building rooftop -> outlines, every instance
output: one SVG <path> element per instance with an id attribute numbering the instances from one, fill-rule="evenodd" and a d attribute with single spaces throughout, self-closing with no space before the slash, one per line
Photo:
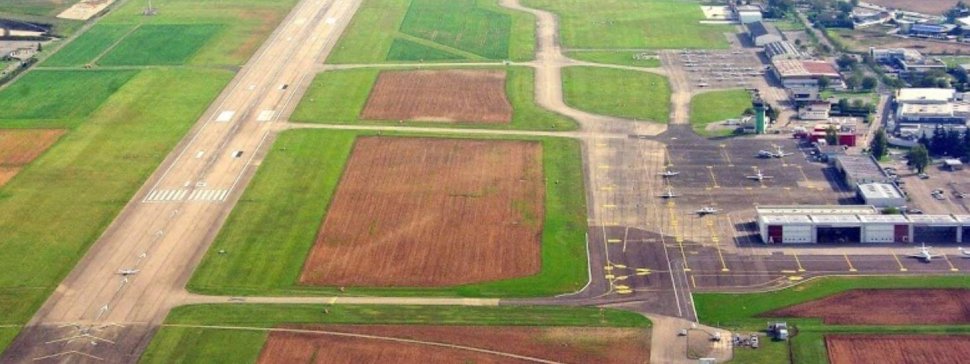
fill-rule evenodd
<path id="1" fill-rule="evenodd" d="M 774 35 L 781 36 L 781 34 L 774 25 L 767 24 L 761 21 L 745 24 L 745 28 L 751 37 L 758 37 L 766 35 Z"/>
<path id="2" fill-rule="evenodd" d="M 776 60 L 772 61 L 773 66 L 782 78 L 793 77 L 820 77 L 841 78 L 840 74 L 834 65 L 830 63 L 821 61 L 787 60 Z"/>
<path id="3" fill-rule="evenodd" d="M 803 56 L 801 52 L 792 44 L 786 41 L 781 41 L 777 42 L 773 42 L 766 44 L 764 48 L 766 56 L 770 59 L 781 56 L 786 57 L 795 58 L 799 58 Z"/>
<path id="4" fill-rule="evenodd" d="M 884 183 L 865 183 L 858 186 L 860 192 L 865 199 L 900 199 L 905 198 L 895 185 Z"/>
<path id="5" fill-rule="evenodd" d="M 882 168 L 871 156 L 865 155 L 841 155 L 836 158 L 837 162 L 846 174 L 848 179 L 856 181 L 860 183 L 865 182 L 884 181 L 888 182 L 888 178 Z"/>
<path id="6" fill-rule="evenodd" d="M 765 223 L 772 224 L 782 224 L 801 223 L 808 224 L 813 223 L 807 215 L 766 215 L 761 217 Z"/>
<path id="7" fill-rule="evenodd" d="M 898 223 L 903 224 L 908 222 L 907 218 L 902 215 L 860 215 L 859 218 L 861 222 L 868 223 Z"/>
<path id="8" fill-rule="evenodd" d="M 898 113 L 901 116 L 949 116 L 953 115 L 955 105 L 950 103 L 936 104 L 900 103 Z"/>
<path id="9" fill-rule="evenodd" d="M 857 224 L 861 222 L 857 215 L 809 215 L 811 220 L 816 223 L 833 223 L 849 224 L 853 223 Z"/>
<path id="10" fill-rule="evenodd" d="M 959 222 L 962 223 L 966 224 L 970 224 L 970 215 L 953 215 L 954 219 Z"/>
<path id="11" fill-rule="evenodd" d="M 906 215 L 909 221 L 913 223 L 940 224 L 954 224 L 958 221 L 950 215 Z"/>
<path id="12" fill-rule="evenodd" d="M 875 207 L 867 205 L 788 205 L 784 206 L 776 205 L 764 205 L 756 207 L 756 212 L 760 215 L 818 215 L 831 214 L 854 215 L 879 214 Z"/>
<path id="13" fill-rule="evenodd" d="M 916 103 L 945 103 L 954 100 L 956 95 L 956 90 L 952 89 L 936 88 L 903 88 L 897 91 L 896 98 L 897 102 Z"/>

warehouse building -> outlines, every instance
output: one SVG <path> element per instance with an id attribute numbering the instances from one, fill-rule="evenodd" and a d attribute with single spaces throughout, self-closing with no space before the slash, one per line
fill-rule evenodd
<path id="1" fill-rule="evenodd" d="M 795 89 L 807 87 L 819 88 L 819 79 L 825 78 L 829 80 L 830 87 L 837 89 L 841 89 L 845 87 L 840 74 L 834 64 L 828 62 L 811 60 L 777 59 L 771 61 L 773 74 L 778 78 L 786 89 Z"/>
<path id="2" fill-rule="evenodd" d="M 857 189 L 860 184 L 877 183 L 889 184 L 893 182 L 873 157 L 869 155 L 842 155 L 835 158 L 835 167 L 844 178 L 844 181 L 850 188 Z"/>
<path id="3" fill-rule="evenodd" d="M 906 198 L 898 188 L 894 184 L 884 183 L 864 183 L 858 185 L 857 189 L 859 198 L 866 204 L 879 208 L 899 208 L 906 205 Z"/>
<path id="4" fill-rule="evenodd" d="M 770 43 L 783 41 L 784 39 L 781 33 L 773 26 L 760 21 L 749 23 L 744 25 L 748 36 L 754 45 L 759 47 L 763 47 Z"/>
<path id="5" fill-rule="evenodd" d="M 804 54 L 795 46 L 789 42 L 786 41 L 770 42 L 764 46 L 764 53 L 769 60 L 780 59 L 800 59 L 804 57 Z"/>
<path id="6" fill-rule="evenodd" d="M 874 206 L 810 206 L 804 209 L 798 206 L 784 207 L 779 205 L 767 208 L 758 208 L 758 223 L 760 235 L 765 244 L 843 244 L 866 243 L 913 243 L 918 244 L 970 242 L 970 215 L 879 215 Z"/>

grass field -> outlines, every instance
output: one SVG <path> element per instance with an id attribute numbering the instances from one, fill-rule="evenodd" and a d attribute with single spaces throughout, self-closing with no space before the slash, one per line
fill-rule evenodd
<path id="1" fill-rule="evenodd" d="M 695 293 L 694 298 L 699 318 L 702 323 L 749 332 L 763 330 L 765 324 L 770 318 L 758 317 L 759 314 L 818 299 L 852 289 L 871 288 L 970 288 L 970 282 L 963 276 L 887 277 L 834 277 L 817 279 L 797 286 L 773 292 L 747 294 Z M 786 355 L 778 356 L 791 350 L 794 363 L 828 363 L 823 334 L 830 333 L 887 334 L 891 333 L 948 334 L 970 334 L 970 325 L 949 325 L 929 326 L 901 325 L 855 326 L 825 325 L 817 318 L 784 318 L 787 322 L 797 328 L 798 334 L 788 342 L 773 342 L 763 339 L 763 349 L 735 351 L 735 363 L 789 363 Z"/>
<path id="2" fill-rule="evenodd" d="M 671 91 L 668 81 L 662 76 L 643 72 L 593 67 L 568 67 L 563 69 L 563 89 L 565 102 L 572 107 L 593 113 L 642 120 L 646 120 L 665 123 L 669 120 Z"/>
<path id="3" fill-rule="evenodd" d="M 0 127 L 8 126 L 5 120 L 36 119 L 82 120 L 103 104 L 106 99 L 117 91 L 135 75 L 138 71 L 35 71 L 27 74 L 18 82 L 0 92 L 0 110 L 4 110 L 0 117 Z M 40 122 L 33 125 L 47 127 L 47 123 Z"/>
<path id="4" fill-rule="evenodd" d="M 70 66 L 82 66 L 94 61 L 96 57 L 105 51 L 126 34 L 135 28 L 136 24 L 99 24 L 89 30 L 72 42 L 65 46 L 52 56 L 43 62 L 43 66 L 61 67 Z"/>
<path id="5" fill-rule="evenodd" d="M 656 54 L 649 52 L 617 51 L 573 51 L 565 53 L 569 57 L 578 60 L 599 63 L 654 68 L 661 66 L 661 62 Z"/>
<path id="6" fill-rule="evenodd" d="M 703 136 L 718 136 L 730 134 L 731 130 L 726 130 L 713 132 L 705 129 L 709 124 L 733 118 L 736 119 L 740 118 L 745 110 L 752 106 L 752 100 L 748 91 L 742 90 L 728 90 L 724 91 L 714 91 L 704 93 L 694 96 L 691 102 L 691 108 L 690 121 L 695 132 Z"/>
<path id="7" fill-rule="evenodd" d="M 329 58 L 327 63 L 371 63 L 411 61 L 505 60 L 523 61 L 532 59 L 535 40 L 534 31 L 534 18 L 528 14 L 500 8 L 495 0 L 367 0 L 362 5 Z M 430 54 L 430 57 L 414 59 L 414 55 Z M 451 14 L 463 14 L 458 17 Z"/>
<path id="8" fill-rule="evenodd" d="M 323 313 L 323 307 L 318 305 L 206 305 L 175 308 L 166 321 L 165 325 L 198 325 L 265 328 L 286 324 L 360 324 L 475 325 L 560 326 L 616 327 L 649 328 L 650 321 L 638 314 L 610 309 L 549 307 L 519 307 L 503 306 L 495 307 L 369 306 L 343 305 L 326 307 L 330 313 Z M 267 335 L 267 331 L 163 326 L 151 343 L 141 359 L 141 363 L 167 363 L 174 362 L 195 363 L 210 362 L 231 363 L 255 362 Z"/>
<path id="9" fill-rule="evenodd" d="M 698 2 L 673 0 L 611 0 L 593 1 L 571 0 L 524 0 L 522 5 L 549 10 L 557 14 L 560 20 L 560 32 L 564 48 L 603 49 L 629 48 L 638 49 L 723 49 L 729 46 L 724 33 L 735 33 L 733 26 L 699 24 L 704 17 Z"/>
<path id="10" fill-rule="evenodd" d="M 189 284 L 192 291 L 216 294 L 312 295 L 343 294 L 334 287 L 313 287 L 296 285 L 304 262 L 313 243 L 356 136 L 353 132 L 323 131 L 295 131 L 282 134 L 240 201 Z M 545 219 L 542 241 L 542 271 L 537 275 L 524 278 L 444 288 L 346 289 L 346 294 L 355 295 L 379 294 L 445 296 L 539 296 L 556 294 L 580 288 L 586 281 L 585 235 L 585 204 L 579 147 L 574 141 L 560 139 L 543 139 L 543 159 L 546 182 Z M 223 249 L 228 253 L 223 255 L 211 253 Z"/>
<path id="11" fill-rule="evenodd" d="M 147 24 L 138 28 L 123 40 L 114 48 L 97 62 L 102 65 L 182 65 L 201 48 L 221 27 L 220 25 L 206 24 Z"/>
<path id="12" fill-rule="evenodd" d="M 0 12 L 18 14 L 41 16 L 48 16 L 53 17 L 73 5 L 76 1 L 62 0 L 5 0 L 0 3 Z"/>
<path id="13" fill-rule="evenodd" d="M 292 116 L 292 121 L 335 124 L 363 124 L 367 125 L 384 124 L 397 124 L 396 122 L 361 120 L 360 116 L 380 72 L 378 69 L 357 69 L 353 70 L 331 71 L 318 74 Z M 534 75 L 532 69 L 521 67 L 503 68 L 507 71 L 506 94 L 514 109 L 511 123 L 495 124 L 471 123 L 436 123 L 408 122 L 404 125 L 446 127 L 503 128 L 531 130 L 573 130 L 578 126 L 574 121 L 540 108 L 534 103 Z"/>
<path id="14" fill-rule="evenodd" d="M 234 73 L 221 67 L 146 67 L 120 71 L 78 69 L 70 71 L 33 70 L 0 93 L 0 128 L 64 128 L 68 132 L 43 155 L 27 166 L 12 181 L 0 188 L 0 216 L 17 218 L 0 218 L 0 289 L 0 325 L 21 325 L 27 321 L 161 162 L 231 79 Z M 159 5 L 164 9 L 158 16 L 149 18 L 139 15 L 144 3 L 130 2 L 101 20 L 105 25 L 147 22 L 167 24 L 227 24 L 191 59 L 190 63 L 217 66 L 243 63 L 286 12 L 293 1 L 239 0 L 231 3 L 172 0 Z M 64 57 L 69 64 L 104 50 L 80 49 Z M 11 329 L 4 328 L 0 333 L 0 344 L 5 344 L 6 336 Z M 100 40 L 91 40 L 88 45 L 99 46 Z M 177 38 L 168 46 L 179 47 Z"/>

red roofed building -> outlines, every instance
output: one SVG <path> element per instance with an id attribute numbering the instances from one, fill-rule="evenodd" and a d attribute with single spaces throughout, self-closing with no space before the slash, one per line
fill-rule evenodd
<path id="1" fill-rule="evenodd" d="M 824 77 L 829 79 L 831 87 L 838 88 L 844 87 L 841 76 L 834 64 L 822 61 L 813 61 L 782 59 L 772 60 L 772 69 L 774 73 L 786 88 L 795 89 L 809 87 L 818 87 L 818 80 Z"/>

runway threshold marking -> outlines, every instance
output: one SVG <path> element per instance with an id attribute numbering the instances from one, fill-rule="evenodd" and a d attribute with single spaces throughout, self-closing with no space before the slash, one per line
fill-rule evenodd
<path id="1" fill-rule="evenodd" d="M 853 265 L 851 262 L 851 261 L 846 253 L 843 254 L 843 255 L 847 263 L 849 268 L 849 272 L 857 272 L 857 270 Z"/>
<path id="2" fill-rule="evenodd" d="M 960 270 L 954 266 L 946 254 L 942 254 L 942 256 L 949 266 L 950 267 L 950 271 L 956 272 Z"/>
<path id="3" fill-rule="evenodd" d="M 793 255 L 797 265 L 797 271 L 800 272 L 804 272 L 805 270 L 800 262 L 800 260 L 797 254 L 795 253 L 793 253 Z M 850 265 L 851 267 L 851 262 Z"/>
<path id="4" fill-rule="evenodd" d="M 901 263 L 901 261 L 898 256 L 895 252 L 892 252 L 892 255 L 899 266 L 901 272 L 905 272 L 909 270 Z"/>

